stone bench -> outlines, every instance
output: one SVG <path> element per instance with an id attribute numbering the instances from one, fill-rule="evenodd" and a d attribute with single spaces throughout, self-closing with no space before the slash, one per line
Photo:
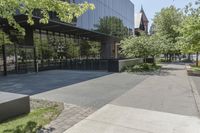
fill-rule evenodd
<path id="1" fill-rule="evenodd" d="M 21 115 L 26 114 L 30 112 L 30 100 L 29 96 L 25 95 L 9 93 L 5 92 L 0 92 L 0 122 L 7 120 L 7 119 L 15 117 Z"/>

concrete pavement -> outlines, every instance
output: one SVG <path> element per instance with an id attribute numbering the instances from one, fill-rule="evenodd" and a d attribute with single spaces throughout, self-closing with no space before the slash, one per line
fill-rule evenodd
<path id="1" fill-rule="evenodd" d="M 33 99 L 34 98 L 39 99 L 43 99 L 53 101 L 63 102 L 68 104 L 72 104 L 85 107 L 91 107 L 95 109 L 98 109 L 107 104 L 124 93 L 130 90 L 134 86 L 135 86 L 144 80 L 148 76 L 144 75 L 136 75 L 125 73 L 122 74 L 105 72 L 101 71 L 77 71 L 57 70 L 53 70 L 49 71 L 40 72 L 36 74 L 35 73 L 18 75 L 9 75 L 6 77 L 0 77 L 0 91 L 10 92 L 15 93 L 31 95 Z"/>
<path id="2" fill-rule="evenodd" d="M 162 70 L 160 75 L 155 75 L 148 78 L 127 92 L 99 110 L 93 114 L 76 125 L 65 132 L 66 133 L 130 133 L 194 133 L 200 133 L 200 124 L 199 113 L 196 104 L 189 81 L 185 70 L 183 65 L 176 65 L 170 64 L 165 66 Z"/>
<path id="3" fill-rule="evenodd" d="M 20 74 L 16 74 L 5 76 L 7 77 L 0 76 L 0 91 L 23 94 L 29 95 L 33 95 L 49 91 L 68 86 L 82 82 L 105 76 L 112 74 L 112 73 L 105 72 L 99 71 L 77 71 L 59 70 L 53 70 L 49 71 L 43 71 L 38 73 Z"/>
<path id="4" fill-rule="evenodd" d="M 112 74 L 109 74 L 101 77 L 95 78 L 82 82 L 71 85 L 65 86 L 49 91 L 38 94 L 32 96 L 32 98 L 49 100 L 51 101 L 55 101 L 67 103 L 76 105 L 84 107 L 89 107 L 94 109 L 98 109 L 102 107 L 110 102 L 123 94 L 128 91 L 133 87 L 135 86 L 144 80 L 144 79 L 149 76 L 143 75 L 136 75 L 125 73 L 116 73 Z M 84 73 L 80 75 L 80 76 L 84 76 Z M 90 72 L 90 74 L 92 73 L 96 73 L 94 72 Z M 70 77 L 66 78 L 69 79 Z"/>
<path id="5" fill-rule="evenodd" d="M 189 81 L 185 68 L 185 65 L 177 65 L 172 64 L 168 65 L 165 65 L 159 75 L 155 75 L 150 77 L 140 84 L 138 85 L 122 96 L 113 101 L 112 104 L 121 106 L 125 106 L 150 110 L 157 111 L 172 113 L 177 114 L 194 116 L 198 116 L 198 110 L 196 104 Z"/>
<path id="6" fill-rule="evenodd" d="M 49 131 L 53 133 L 61 133 L 88 116 L 95 111 L 131 89 L 134 85 L 135 86 L 144 80 L 148 75 L 136 75 L 125 73 L 120 74 L 118 73 L 111 73 L 99 71 L 78 71 L 56 70 L 51 71 L 47 71 L 36 73 L 17 75 L 9 75 L 6 77 L 0 77 L 0 91 L 4 91 L 17 93 L 24 94 L 32 95 L 31 98 L 39 99 L 43 99 L 53 101 L 57 101 L 65 103 L 65 108 L 61 115 L 54 121 L 49 124 L 43 131 L 45 133 L 49 133 Z"/>
<path id="7" fill-rule="evenodd" d="M 196 76 L 190 76 L 190 77 L 193 81 L 196 86 L 197 89 L 199 94 L 200 94 L 200 77 Z"/>
<path id="8" fill-rule="evenodd" d="M 104 107 L 90 116 L 79 123 L 65 132 L 63 133 L 199 133 L 200 131 L 200 121 L 199 119 L 195 117 L 172 114 L 154 111 L 139 109 L 130 107 L 118 106 L 110 104 L 109 104 Z"/>

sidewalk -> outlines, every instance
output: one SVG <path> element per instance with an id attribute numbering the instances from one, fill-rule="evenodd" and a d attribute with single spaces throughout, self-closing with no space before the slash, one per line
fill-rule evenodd
<path id="1" fill-rule="evenodd" d="M 199 114 L 194 97 L 193 96 L 190 84 L 188 78 L 184 69 L 184 65 L 175 65 L 172 64 L 164 66 L 164 67 L 160 75 L 155 75 L 150 77 L 123 95 L 82 121 L 64 133 L 130 133 L 200 133 L 200 119 L 198 118 Z"/>

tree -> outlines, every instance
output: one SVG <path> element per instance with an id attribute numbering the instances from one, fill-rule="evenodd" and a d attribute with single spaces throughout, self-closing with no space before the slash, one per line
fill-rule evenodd
<path id="1" fill-rule="evenodd" d="M 0 31 L 0 62 L 1 60 L 2 48 L 1 44 L 11 44 L 9 37 L 1 30 Z"/>
<path id="2" fill-rule="evenodd" d="M 180 36 L 177 43 L 179 47 L 183 53 L 197 53 L 196 65 L 198 66 L 198 57 L 200 49 L 200 0 L 198 0 L 196 3 L 196 8 L 193 7 L 192 4 L 187 5 L 185 9 L 185 15 L 184 19 L 181 24 L 177 31 L 180 32 Z"/>
<path id="3" fill-rule="evenodd" d="M 136 37 L 130 36 L 132 37 L 125 38 L 125 39 L 121 41 L 122 54 L 129 58 L 135 57 L 138 58 L 144 58 L 144 60 L 145 62 L 147 58 L 150 57 L 154 58 L 155 56 L 160 54 L 161 50 L 160 46 L 160 42 L 158 40 L 156 35 L 149 36 L 144 34 L 143 35 Z"/>
<path id="4" fill-rule="evenodd" d="M 81 57 L 87 57 L 85 58 L 91 57 L 95 57 L 99 54 L 100 50 L 100 44 L 99 46 L 98 42 L 89 41 L 85 40 L 82 40 L 80 44 L 81 53 Z"/>
<path id="5" fill-rule="evenodd" d="M 11 42 L 8 35 L 6 34 L 1 30 L 0 31 L 0 40 L 1 40 L 0 44 L 6 44 L 10 44 Z M 2 45 L 0 45 L 0 46 L 1 46 Z"/>
<path id="6" fill-rule="evenodd" d="M 97 23 L 95 26 L 98 29 L 95 31 L 101 32 L 107 34 L 111 36 L 115 36 L 120 38 L 121 39 L 125 38 L 123 37 L 128 37 L 129 35 L 129 29 L 126 27 L 124 25 L 122 20 L 114 16 L 108 16 L 101 18 L 98 25 Z"/>
<path id="7" fill-rule="evenodd" d="M 78 17 L 83 14 L 83 13 L 89 9 L 94 9 L 94 5 L 86 2 L 79 4 L 64 2 L 60 0 L 0 0 L 0 18 L 2 18 L 8 21 L 8 24 L 23 33 L 24 33 L 24 31 L 22 27 L 16 22 L 14 17 L 17 15 L 22 14 L 27 15 L 28 19 L 27 21 L 30 25 L 34 25 L 33 14 L 36 9 L 41 15 L 40 22 L 44 24 L 48 23 L 50 17 L 49 16 L 49 12 L 54 12 L 58 15 L 57 16 L 61 21 L 69 23 L 70 22 L 75 18 L 73 17 Z"/>
<path id="8" fill-rule="evenodd" d="M 170 59 L 171 61 L 172 54 L 179 53 L 179 50 L 178 50 L 176 45 L 177 39 L 179 36 L 179 32 L 176 30 L 180 25 L 183 19 L 183 15 L 182 12 L 181 12 L 173 6 L 169 6 L 171 7 L 163 8 L 160 12 L 156 13 L 156 14 L 153 20 L 153 23 L 154 27 L 152 32 L 156 34 L 160 39 L 163 43 L 162 44 L 164 54 L 168 56 L 169 55 L 170 55 Z"/>

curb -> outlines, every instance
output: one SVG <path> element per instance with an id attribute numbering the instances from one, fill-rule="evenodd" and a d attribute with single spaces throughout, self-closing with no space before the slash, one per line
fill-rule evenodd
<path id="1" fill-rule="evenodd" d="M 200 95 L 194 82 L 190 76 L 188 76 L 188 78 L 192 91 L 192 93 L 194 97 L 197 108 L 199 113 L 199 118 L 200 116 Z M 186 68 L 187 70 L 187 67 Z"/>

